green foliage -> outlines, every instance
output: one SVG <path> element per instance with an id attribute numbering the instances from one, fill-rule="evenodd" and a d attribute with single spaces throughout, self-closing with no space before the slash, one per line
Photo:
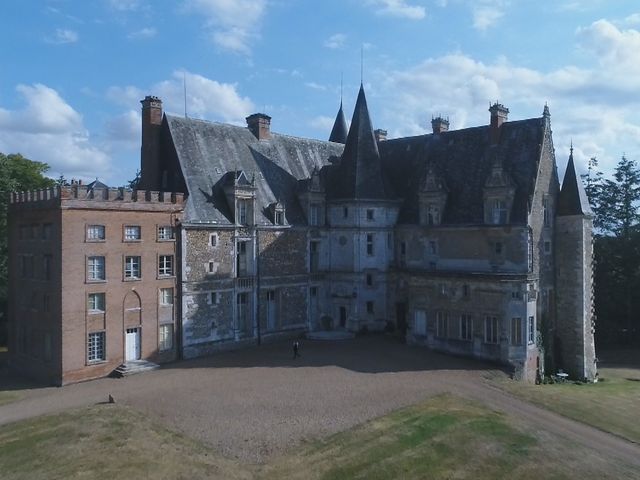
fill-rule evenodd
<path id="1" fill-rule="evenodd" d="M 27 159 L 20 154 L 12 154 L 6 155 L 0 152 L 0 324 L 6 314 L 7 292 L 7 274 L 8 236 L 7 213 L 9 197 L 9 192 L 46 188 L 55 185 L 55 181 L 45 176 L 49 168 L 47 164 Z M 3 340 L 0 332 L 0 345 Z"/>
<path id="2" fill-rule="evenodd" d="M 616 167 L 612 178 L 608 179 L 604 177 L 601 171 L 596 170 L 598 160 L 591 158 L 588 174 L 583 176 L 586 184 L 586 191 L 595 214 L 594 223 L 597 234 L 594 246 L 594 252 L 596 264 L 595 278 L 596 282 L 595 299 L 598 324 L 596 331 L 599 342 L 617 343 L 622 340 L 629 342 L 640 334 L 640 327 L 637 323 L 638 312 L 640 312 L 640 300 L 635 293 L 640 285 L 640 212 L 640 168 L 636 162 L 623 156 Z"/>

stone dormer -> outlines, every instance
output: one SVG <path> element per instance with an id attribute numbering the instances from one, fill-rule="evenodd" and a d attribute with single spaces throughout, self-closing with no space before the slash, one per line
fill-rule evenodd
<path id="1" fill-rule="evenodd" d="M 515 193 L 515 184 L 511 176 L 504 167 L 502 162 L 496 158 L 493 162 L 490 173 L 485 182 L 483 193 L 484 219 L 484 223 L 497 225 L 510 223 L 511 219 L 511 214 Z"/>
<path id="2" fill-rule="evenodd" d="M 256 194 L 255 179 L 249 180 L 244 171 L 239 170 L 227 173 L 224 186 L 224 191 L 228 205 L 236 225 L 244 225 L 249 226 L 255 224 L 255 198 Z"/>
<path id="3" fill-rule="evenodd" d="M 440 225 L 447 200 L 448 190 L 443 178 L 437 174 L 436 170 L 430 165 L 422 182 L 421 187 L 418 193 L 420 214 L 419 215 L 421 225 L 432 226 Z"/>
<path id="4" fill-rule="evenodd" d="M 325 189 L 322 183 L 320 173 L 317 167 L 314 168 L 309 179 L 299 181 L 298 190 L 298 199 L 307 219 L 309 225 L 319 226 L 324 224 L 325 212 Z"/>
<path id="5" fill-rule="evenodd" d="M 279 201 L 271 203 L 268 207 L 267 211 L 268 209 L 269 216 L 274 225 L 285 225 L 286 223 L 285 207 L 283 203 Z"/>

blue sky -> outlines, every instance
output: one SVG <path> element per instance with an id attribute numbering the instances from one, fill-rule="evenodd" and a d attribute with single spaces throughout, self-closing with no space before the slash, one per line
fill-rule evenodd
<path id="1" fill-rule="evenodd" d="M 63 173 L 67 178 L 100 179 L 116 187 L 132 177 L 139 166 L 140 130 L 140 101 L 147 93 L 161 97 L 168 112 L 184 115 L 183 78 L 187 85 L 187 111 L 189 116 L 244 125 L 244 117 L 259 110 L 272 116 L 272 130 L 302 137 L 327 138 L 340 101 L 340 80 L 343 75 L 345 114 L 350 117 L 360 81 L 361 48 L 364 52 L 364 82 L 374 127 L 387 129 L 390 137 L 428 133 L 432 115 L 448 115 L 453 129 L 487 124 L 489 103 L 498 100 L 510 109 L 509 120 L 540 116 L 546 101 L 549 106 L 559 169 L 563 172 L 572 139 L 580 168 L 584 169 L 588 158 L 596 155 L 604 171 L 610 171 L 622 154 L 640 161 L 640 6 L 637 1 L 619 0 L 303 0 L 5 0 L 0 6 L 3 39 L 0 55 L 0 152 L 18 153 L 50 164 L 53 177 Z"/>

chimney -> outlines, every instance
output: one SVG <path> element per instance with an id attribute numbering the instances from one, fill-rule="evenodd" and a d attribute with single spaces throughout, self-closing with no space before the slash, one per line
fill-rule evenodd
<path id="1" fill-rule="evenodd" d="M 388 132 L 386 130 L 382 129 L 376 129 L 375 131 L 374 129 L 374 134 L 375 138 L 378 143 L 387 140 L 387 136 Z"/>
<path id="2" fill-rule="evenodd" d="M 507 121 L 509 109 L 500 104 L 497 102 L 489 108 L 491 114 L 490 121 L 490 140 L 492 145 L 498 144 L 500 140 L 500 132 L 502 124 Z"/>
<path id="3" fill-rule="evenodd" d="M 247 125 L 249 129 L 258 140 L 267 140 L 271 138 L 270 125 L 271 117 L 265 114 L 261 113 L 256 113 L 246 117 Z"/>
<path id="4" fill-rule="evenodd" d="M 141 167 L 139 188 L 146 190 L 160 190 L 160 145 L 160 132 L 163 115 L 162 102 L 158 97 L 152 96 L 147 96 L 141 101 L 142 107 L 142 133 L 141 156 Z"/>
<path id="5" fill-rule="evenodd" d="M 432 118 L 431 125 L 432 123 L 433 134 L 437 134 L 449 131 L 449 128 L 450 123 L 447 117 L 447 119 L 440 116 Z"/>

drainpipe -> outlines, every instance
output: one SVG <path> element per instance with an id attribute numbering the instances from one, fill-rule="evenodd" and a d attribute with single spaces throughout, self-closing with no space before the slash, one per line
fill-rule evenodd
<path id="1" fill-rule="evenodd" d="M 256 236 L 256 287 L 257 291 L 256 300 L 256 310 L 257 336 L 257 344 L 261 346 L 261 336 L 260 313 L 260 251 L 259 234 L 259 230 L 256 226 L 255 232 Z"/>

